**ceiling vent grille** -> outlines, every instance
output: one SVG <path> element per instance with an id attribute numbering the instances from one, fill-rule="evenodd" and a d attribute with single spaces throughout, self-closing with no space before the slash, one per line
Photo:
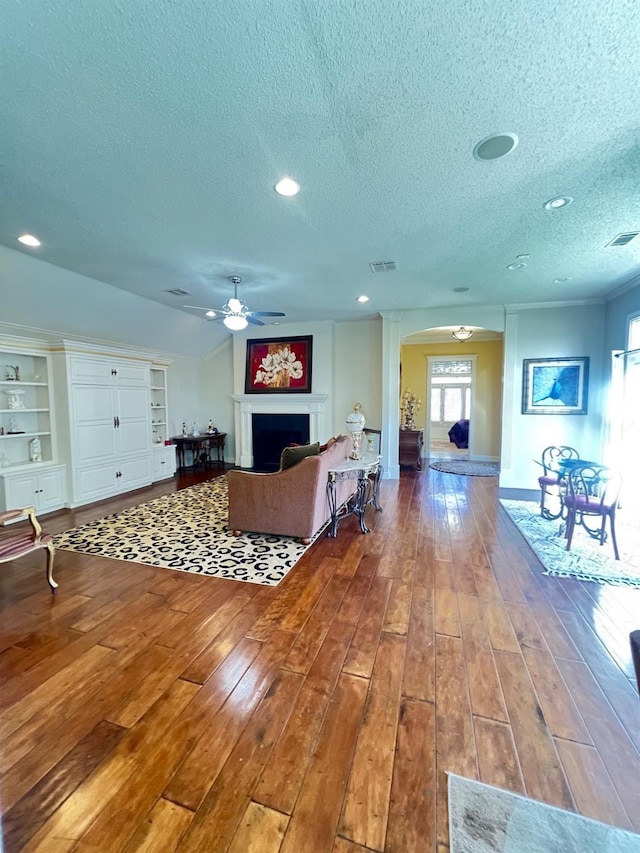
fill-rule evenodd
<path id="1" fill-rule="evenodd" d="M 181 288 L 175 288 L 171 289 L 165 290 L 165 292 L 176 296 L 188 296 L 192 295 L 191 292 Z"/>
<path id="2" fill-rule="evenodd" d="M 369 265 L 372 273 L 381 273 L 395 271 L 398 269 L 395 261 L 391 261 L 371 262 Z"/>
<path id="3" fill-rule="evenodd" d="M 640 234 L 640 231 L 633 231 L 619 234 L 611 241 L 607 244 L 607 247 L 620 246 L 625 246 L 629 244 L 632 240 Z"/>

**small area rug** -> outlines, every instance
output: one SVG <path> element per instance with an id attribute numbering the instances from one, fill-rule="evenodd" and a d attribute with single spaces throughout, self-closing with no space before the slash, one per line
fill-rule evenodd
<path id="1" fill-rule="evenodd" d="M 439 472 L 471 476 L 496 476 L 500 473 L 498 464 L 487 462 L 476 462 L 464 460 L 437 460 L 429 463 L 429 467 Z"/>
<path id="2" fill-rule="evenodd" d="M 611 543 L 607 542 L 602 546 L 580 527 L 576 526 L 570 552 L 566 552 L 566 540 L 562 534 L 560 520 L 551 521 L 541 518 L 538 503 L 500 499 L 501 503 L 542 563 L 545 574 L 598 582 L 640 586 L 640 562 L 638 558 L 639 530 L 616 523 L 616 530 L 621 560 L 615 561 Z"/>
<path id="3" fill-rule="evenodd" d="M 448 773 L 449 804 L 450 853 L 640 853 L 640 836 L 612 826 L 504 790 Z"/>
<path id="4" fill-rule="evenodd" d="M 56 548 L 96 555 L 209 576 L 272 586 L 276 586 L 293 567 L 309 547 L 292 538 L 247 532 L 239 537 L 232 536 L 227 527 L 228 490 L 226 477 L 222 476 L 178 491 L 56 535 L 53 540 Z"/>

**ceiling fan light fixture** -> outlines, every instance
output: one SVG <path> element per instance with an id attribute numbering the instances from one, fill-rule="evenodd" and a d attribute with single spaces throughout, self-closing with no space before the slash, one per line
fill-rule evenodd
<path id="1" fill-rule="evenodd" d="M 464 342 L 470 339 L 473 335 L 473 331 L 462 326 L 457 330 L 453 330 L 451 334 L 458 342 Z"/>
<path id="2" fill-rule="evenodd" d="M 226 327 L 233 331 L 238 331 L 242 330 L 246 328 L 248 324 L 247 318 L 237 314 L 233 314 L 224 318 L 223 322 Z"/>
<path id="3" fill-rule="evenodd" d="M 227 302 L 225 308 L 233 313 L 237 314 L 241 312 L 243 308 L 243 303 L 239 299 L 235 297 L 231 297 Z"/>
<path id="4" fill-rule="evenodd" d="M 208 310 L 204 315 L 210 318 L 215 318 L 216 316 L 216 312 L 212 310 Z"/>

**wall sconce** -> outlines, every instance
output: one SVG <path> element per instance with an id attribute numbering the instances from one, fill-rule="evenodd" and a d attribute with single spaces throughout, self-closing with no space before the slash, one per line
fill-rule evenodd
<path id="1" fill-rule="evenodd" d="M 473 336 L 473 331 L 462 326 L 459 329 L 452 331 L 452 335 L 457 341 L 462 342 L 469 340 Z"/>

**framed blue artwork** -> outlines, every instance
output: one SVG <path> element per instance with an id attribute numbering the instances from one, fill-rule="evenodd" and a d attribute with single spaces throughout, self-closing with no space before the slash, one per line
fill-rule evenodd
<path id="1" fill-rule="evenodd" d="M 580 415 L 587 414 L 589 361 L 589 357 L 523 359 L 523 377 L 522 414 L 575 414 Z"/>

